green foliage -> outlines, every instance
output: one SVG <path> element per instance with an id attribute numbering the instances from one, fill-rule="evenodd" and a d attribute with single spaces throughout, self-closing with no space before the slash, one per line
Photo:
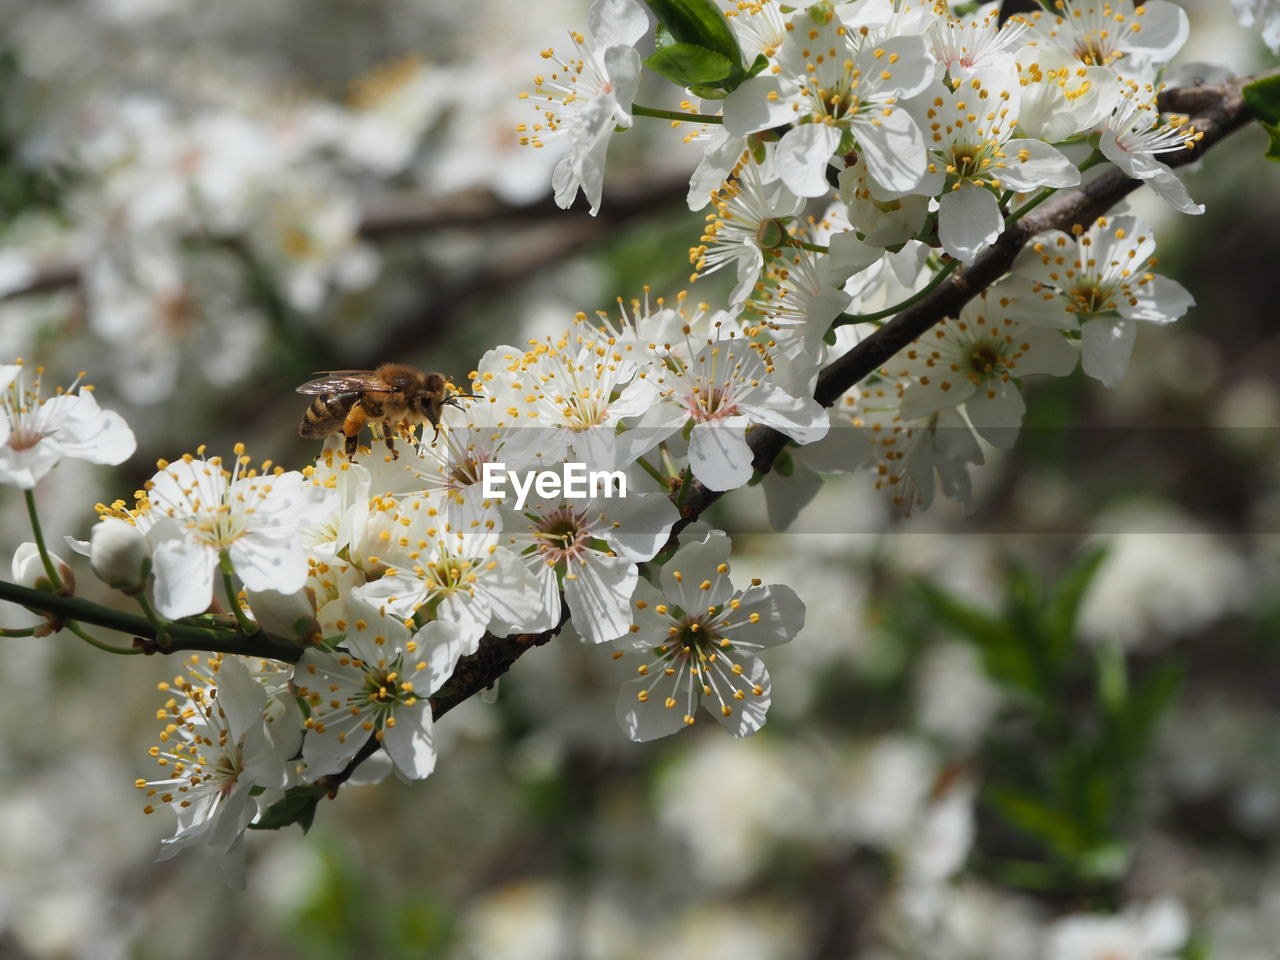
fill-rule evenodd
<path id="1" fill-rule="evenodd" d="M 1132 677 L 1125 653 L 1115 645 L 1083 646 L 1076 639 L 1080 606 L 1105 560 L 1105 548 L 1084 550 L 1053 585 L 1045 589 L 1025 567 L 1012 563 L 1006 572 L 1003 608 L 993 613 L 974 607 L 934 584 L 922 581 L 918 589 L 936 622 L 973 645 L 980 654 L 987 674 L 1011 696 L 1006 715 L 983 747 L 984 801 L 997 817 L 1015 831 L 1016 858 L 990 864 L 1004 882 L 1050 889 L 1102 889 L 1120 879 L 1127 867 L 1140 806 L 1139 781 L 1160 722 L 1180 689 L 1183 670 L 1174 663 L 1162 663 L 1139 678 Z"/>
<path id="2" fill-rule="evenodd" d="M 57 210 L 61 202 L 61 195 L 73 179 L 72 171 L 55 164 L 45 164 L 38 167 L 22 161 L 19 155 L 19 147 L 22 137 L 13 118 L 17 102 L 24 96 L 20 72 L 12 52 L 3 49 L 0 53 L 0 101 L 5 101 L 6 109 L 0 111 L 0 222 L 7 223 L 23 212 L 36 209 Z"/>
<path id="3" fill-rule="evenodd" d="M 646 66 L 673 82 L 686 87 L 712 84 L 725 79 L 732 73 L 734 65 L 726 56 L 701 46 L 682 43 L 673 43 L 659 49 L 645 61 Z"/>
<path id="4" fill-rule="evenodd" d="M 332 847 L 325 854 L 319 869 L 312 878 L 310 894 L 293 915 L 290 935 L 302 955 L 320 960 L 362 956 L 397 958 L 429 958 L 442 956 L 454 935 L 453 913 L 443 901 L 421 887 L 409 886 L 403 895 L 388 895 L 386 891 L 371 889 L 366 867 L 338 854 Z"/>
<path id="5" fill-rule="evenodd" d="M 297 823 L 302 827 L 304 834 L 311 827 L 319 801 L 326 795 L 328 789 L 312 785 L 303 785 L 289 789 L 283 798 L 270 806 L 255 823 L 250 824 L 250 829 L 267 830 L 275 830 Z"/>
<path id="6" fill-rule="evenodd" d="M 644 61 L 646 67 L 703 98 L 721 98 L 764 68 L 766 59 L 758 56 L 749 69 L 744 68 L 742 50 L 722 11 L 712 0 L 645 0 L 659 22 L 656 38 L 657 51 Z"/>
<path id="7" fill-rule="evenodd" d="M 1266 157 L 1274 161 L 1280 161 L 1280 76 L 1273 75 L 1254 82 L 1243 88 L 1243 96 L 1246 104 L 1269 136 L 1269 142 Z"/>

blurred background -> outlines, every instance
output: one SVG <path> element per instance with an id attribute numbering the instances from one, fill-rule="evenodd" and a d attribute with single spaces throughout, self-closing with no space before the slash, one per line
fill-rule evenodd
<path id="1" fill-rule="evenodd" d="M 248 892 L 229 890 L 203 848 L 154 864 L 168 813 L 144 817 L 133 780 L 150 774 L 160 683 L 179 669 L 161 658 L 112 659 L 67 637 L 0 641 L 0 957 L 372 957 L 723 960 L 1132 960 L 1173 957 L 1272 960 L 1280 956 L 1280 350 L 1274 275 L 1280 256 L 1280 166 L 1264 163 L 1260 131 L 1245 130 L 1186 176 L 1207 215 L 1182 218 L 1140 190 L 1130 205 L 1158 229 L 1162 270 L 1189 288 L 1199 304 L 1172 328 L 1142 327 L 1128 377 L 1112 392 L 1079 375 L 1033 388 L 1019 445 L 974 471 L 976 511 L 938 500 L 926 515 L 894 518 L 862 475 L 830 480 L 788 532 L 735 535 L 735 574 L 793 585 L 809 607 L 805 631 L 767 658 L 776 688 L 768 726 L 742 742 L 707 724 L 643 747 L 626 741 L 613 720 L 620 667 L 567 632 L 438 724 L 442 762 L 427 782 L 344 788 L 305 837 L 296 829 L 248 836 Z M 683 202 L 696 151 L 659 120 L 614 138 L 601 216 L 555 210 L 547 194 L 554 152 L 519 147 L 515 127 L 533 114 L 516 98 L 542 67 L 538 52 L 587 22 L 582 0 L 478 0 L 462 7 L 419 0 L 0 0 L 0 362 L 21 356 L 64 384 L 86 369 L 103 406 L 121 411 L 140 438 L 137 456 L 115 471 L 66 461 L 36 490 L 51 543 L 87 535 L 95 502 L 131 497 L 158 458 L 245 441 L 252 456 L 299 468 L 315 451 L 295 434 L 303 404 L 292 389 L 316 370 L 398 360 L 463 378 L 487 347 L 563 329 L 576 312 L 612 308 L 617 297 L 676 295 L 704 220 Z M 1193 21 L 1185 76 L 1250 71 L 1275 61 L 1220 0 L 1180 0 Z M 712 520 L 742 532 L 764 530 L 764 494 L 756 486 L 725 497 Z M 4 555 L 28 536 L 22 497 L 2 490 Z M 671 108 L 674 91 L 654 83 L 637 100 Z M 721 301 L 718 275 L 693 286 L 693 300 Z M 854 517 L 856 533 L 829 534 L 831 516 Z"/>

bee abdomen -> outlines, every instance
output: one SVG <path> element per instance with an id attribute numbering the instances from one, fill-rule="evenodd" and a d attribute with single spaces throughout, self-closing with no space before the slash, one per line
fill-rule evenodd
<path id="1" fill-rule="evenodd" d="M 341 427 L 354 402 L 358 399 L 359 395 L 352 393 L 322 394 L 315 396 L 305 413 L 299 427 L 299 435 L 304 438 L 311 439 L 323 438 Z"/>

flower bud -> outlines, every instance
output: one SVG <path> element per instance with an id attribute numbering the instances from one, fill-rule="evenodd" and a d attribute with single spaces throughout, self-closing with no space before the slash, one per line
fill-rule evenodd
<path id="1" fill-rule="evenodd" d="M 90 536 L 90 565 L 96 576 L 111 587 L 129 593 L 135 593 L 144 587 L 149 576 L 151 562 L 150 548 L 144 536 L 133 524 L 121 519 L 109 517 L 99 522 L 92 530 Z"/>
<path id="2" fill-rule="evenodd" d="M 25 542 L 16 549 L 12 563 L 12 575 L 15 583 L 33 589 L 49 589 L 51 585 L 49 577 L 35 542 Z M 55 554 L 50 553 L 50 558 L 64 581 L 69 579 L 70 569 L 65 562 Z"/>
<path id="3" fill-rule="evenodd" d="M 318 642 L 322 636 L 320 625 L 316 617 L 316 595 L 313 588 L 306 586 L 302 590 L 288 594 L 272 590 L 246 591 L 251 612 L 260 626 L 269 633 L 305 644 Z"/>

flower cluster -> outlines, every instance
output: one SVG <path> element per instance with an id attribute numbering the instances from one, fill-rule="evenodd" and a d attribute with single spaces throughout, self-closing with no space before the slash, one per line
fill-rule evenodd
<path id="1" fill-rule="evenodd" d="M 182 3 L 88 5 L 75 13 L 37 5 L 17 12 L 1 40 L 7 94 L 27 105 L 10 113 L 5 135 L 20 168 L 49 172 L 47 189 L 13 194 L 0 227 L 0 294 L 26 293 L 0 307 L 0 355 L 34 354 L 43 344 L 65 337 L 88 338 L 114 376 L 113 386 L 136 403 L 152 403 L 208 384 L 220 390 L 261 373 L 282 314 L 293 331 L 308 338 L 352 322 L 350 303 L 385 277 L 374 224 L 400 214 L 385 204 L 387 191 L 413 191 L 433 208 L 466 189 L 491 192 L 509 203 L 524 203 L 545 193 L 552 156 L 521 149 L 511 128 L 521 107 L 511 98 L 526 71 L 518 57 L 532 41 L 521 5 L 503 0 L 472 11 L 466 25 L 485 37 L 486 60 L 442 49 L 436 9 L 403 10 L 393 25 L 379 17 L 358 18 L 344 29 L 353 58 L 406 50 L 405 37 L 426 41 L 415 54 L 377 63 L 350 80 L 351 60 L 312 59 L 311 37 L 324 38 L 268 14 L 252 21 L 266 59 L 245 49 L 243 11 L 221 7 L 195 25 L 175 14 Z M 49 270 L 78 280 L 76 298 L 37 280 Z M 227 58 L 205 55 L 215 49 L 239 52 Z M 264 285 L 277 295 L 272 303 L 262 301 Z"/>
<path id="2" fill-rule="evenodd" d="M 683 104 L 697 132 L 685 139 L 706 149 L 690 183 L 690 207 L 710 206 L 706 228 L 690 256 L 699 277 L 728 267 L 737 274 L 727 316 L 716 320 L 742 338 L 715 369 L 742 370 L 742 358 L 758 347 L 773 383 L 745 370 L 746 380 L 766 383 L 764 394 L 806 397 L 819 367 L 875 328 L 869 324 L 958 266 L 972 264 L 1015 221 L 1054 190 L 1080 184 L 1086 169 L 1107 159 L 1183 213 L 1203 212 L 1161 156 L 1194 146 L 1202 136 L 1183 117 L 1162 115 L 1157 103 L 1162 69 L 1187 38 L 1187 15 L 1175 4 L 1064 0 L 1049 11 L 999 20 L 995 4 L 958 16 L 946 5 L 851 0 L 790 9 L 771 2 L 735 5 L 726 21 L 742 49 L 759 52 L 748 77 L 719 98 Z M 1137 320 L 1167 324 L 1193 304 L 1181 286 L 1156 273 L 1151 229 L 1133 216 L 1119 216 L 1038 237 L 1007 277 L 838 402 L 831 436 L 814 462 L 870 467 L 896 504 L 908 508 L 929 504 L 936 488 L 965 500 L 970 489 L 965 465 L 982 461 L 973 433 L 1001 448 L 1012 444 L 1021 422 L 1023 377 L 1067 375 L 1082 355 L 1085 373 L 1112 387 L 1127 369 Z M 748 479 L 751 460 L 741 448 L 710 450 L 702 426 L 729 404 L 802 443 L 818 439 L 807 409 L 752 411 L 750 398 L 698 380 L 709 359 L 696 357 L 693 366 L 662 380 L 696 421 L 689 448 L 697 476 L 718 490 Z M 559 129 L 575 142 L 599 143 L 586 88 L 577 88 L 574 116 L 562 115 Z M 578 185 L 599 196 L 594 169 Z M 660 426 L 663 416 L 656 408 L 645 423 Z"/>
<path id="3" fill-rule="evenodd" d="M 773 425 L 803 444 L 825 435 L 826 411 L 778 383 L 770 347 L 729 315 L 687 310 L 638 302 L 618 318 L 580 316 L 560 337 L 488 351 L 473 372 L 470 399 L 444 408 L 439 439 L 430 430 L 395 458 L 368 450 L 350 460 L 332 442 L 301 472 L 253 462 L 240 444 L 227 461 L 200 449 L 158 469 L 133 501 L 99 505 L 101 520 L 87 543 L 77 544 L 102 580 L 139 600 L 162 636 L 167 623 L 271 636 L 296 652 L 272 669 L 233 655 L 215 658 L 172 685 L 183 695 L 167 704 L 161 760 L 175 776 L 142 783 L 150 795 L 179 809 L 179 829 L 166 851 L 202 837 L 235 860 L 238 833 L 286 790 L 343 775 L 381 749 L 403 779 L 425 778 L 435 767 L 432 699 L 486 635 L 539 634 L 559 626 L 567 609 L 583 639 L 656 658 L 643 693 L 625 683 L 618 717 L 625 733 L 638 741 L 666 735 L 694 721 L 698 702 L 707 702 L 736 737 L 763 726 L 771 687 L 758 651 L 790 639 L 803 627 L 803 607 L 790 588 L 779 585 L 734 591 L 728 581 L 728 539 L 710 532 L 680 548 L 662 570 L 661 587 L 651 586 L 639 566 L 661 553 L 680 514 L 673 500 L 694 477 L 719 490 L 744 484 L 751 475 L 747 430 L 755 423 Z M 525 472 L 574 462 L 603 466 L 586 496 L 519 478 Z M 487 491 L 496 467 L 513 480 L 519 497 Z"/>
<path id="4" fill-rule="evenodd" d="M 869 466 L 879 486 L 905 508 L 969 494 L 968 465 L 983 460 L 978 438 L 1003 449 L 1014 443 L 1024 412 L 1022 379 L 1083 371 L 1110 387 L 1126 372 L 1138 321 L 1166 325 L 1192 306 L 1188 292 L 1158 272 L 1150 228 L 1123 214 L 1036 237 L 1004 276 L 844 395 L 829 413 L 812 398 L 819 371 L 914 296 L 980 256 L 1032 207 L 1106 158 L 1186 214 L 1201 211 L 1159 155 L 1192 146 L 1199 136 L 1182 117 L 1161 116 L 1159 70 L 1186 38 L 1186 16 L 1173 4 L 1061 0 L 1058 11 L 1000 22 L 993 6 L 959 17 L 945 4 L 860 0 L 790 9 L 767 2 L 741 5 L 726 22 L 752 60 L 725 68 L 741 80 L 689 116 L 701 129 L 688 139 L 706 148 L 690 187 L 690 206 L 711 208 L 690 258 L 699 276 L 731 267 L 737 281 L 723 308 L 647 297 L 593 318 L 580 314 L 559 335 L 487 351 L 471 374 L 470 392 L 441 407 L 439 431 L 423 434 L 403 455 L 344 457 L 333 442 L 301 471 L 253 461 L 239 444 L 228 460 L 200 449 L 159 467 L 132 501 L 100 505 L 101 522 L 81 549 L 100 578 L 139 601 L 161 648 L 178 627 L 241 640 L 262 633 L 281 655 L 271 662 L 229 655 L 198 659 L 167 688 L 158 780 L 138 783 L 152 799 L 178 810 L 179 828 L 165 852 L 201 839 L 232 855 L 244 828 L 290 787 L 324 788 L 379 750 L 401 778 L 425 778 L 436 766 L 432 701 L 487 635 L 544 635 L 571 617 L 584 640 L 642 658 L 618 699 L 618 722 L 632 740 L 650 740 L 694 724 L 703 706 L 737 737 L 763 726 L 772 688 L 760 651 L 795 637 L 805 609 L 789 586 L 729 583 L 729 539 L 713 531 L 667 546 L 694 482 L 714 493 L 743 487 L 760 471 L 751 437 L 777 430 L 821 471 Z M 320 142 L 294 129 L 264 158 L 258 136 L 215 127 L 188 131 L 205 151 L 171 158 L 177 179 L 131 213 L 180 234 L 190 210 L 169 207 L 174 192 L 216 199 L 220 216 L 274 238 L 259 255 L 285 254 L 285 297 L 304 310 L 336 275 L 355 232 L 350 208 L 320 206 L 277 183 L 264 215 L 259 194 L 241 195 L 214 171 L 290 163 Z M 526 131 L 530 143 L 569 141 L 552 179 L 562 206 L 582 190 L 597 210 L 609 137 L 632 122 L 645 17 L 633 0 L 595 0 L 588 33 L 573 33 L 574 53 L 534 83 L 541 119 Z M 134 449 L 129 429 L 82 390 L 43 401 L 25 389 L 19 367 L 1 367 L 0 482 L 29 488 L 62 456 L 116 464 Z M 368 115 L 369 138 L 402 166 L 412 138 Z M 21 558 L 28 575 L 53 566 L 40 544 Z M 587 493 L 574 492 L 569 466 L 592 470 Z M 426 123 L 411 96 L 386 109 Z M 374 400 L 343 394 L 374 420 Z M 505 477 L 518 497 L 493 489 Z"/>

